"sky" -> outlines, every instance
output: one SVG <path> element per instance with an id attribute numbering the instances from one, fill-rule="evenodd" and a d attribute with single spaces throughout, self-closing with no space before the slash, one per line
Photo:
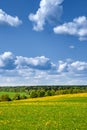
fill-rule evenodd
<path id="1" fill-rule="evenodd" d="M 16 1 L 10 0 L 4 0 L 0 2 L 0 86 L 31 85 L 87 85 L 87 0 L 30 0 L 14 0 Z"/>

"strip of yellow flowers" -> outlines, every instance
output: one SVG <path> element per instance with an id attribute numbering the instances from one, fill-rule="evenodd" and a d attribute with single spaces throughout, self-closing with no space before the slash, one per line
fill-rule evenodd
<path id="1" fill-rule="evenodd" d="M 70 101 L 69 103 L 67 102 L 61 102 L 61 100 L 64 101 L 62 100 L 76 97 L 80 98 L 78 97 L 87 97 L 87 93 L 81 93 L 77 94 L 70 94 L 60 95 L 52 96 L 37 98 L 31 98 L 23 100 L 16 100 L 9 102 L 1 102 L 0 105 L 2 106 L 6 105 L 4 106 L 8 105 L 6 106 L 11 105 L 15 106 L 14 105 L 16 106 L 19 105 L 17 106 L 22 105 L 53 105 L 62 104 L 66 104 L 66 105 L 70 104 Z M 71 103 L 72 104 L 72 101 Z"/>

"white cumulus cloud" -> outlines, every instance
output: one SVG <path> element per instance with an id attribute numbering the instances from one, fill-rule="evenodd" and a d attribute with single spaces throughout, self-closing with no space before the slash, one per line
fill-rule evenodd
<path id="1" fill-rule="evenodd" d="M 1 9 L 0 10 L 0 24 L 8 24 L 8 25 L 16 27 L 17 26 L 21 24 L 23 22 L 16 16 L 14 17 L 8 14 L 4 11 Z"/>
<path id="2" fill-rule="evenodd" d="M 15 68 L 15 62 L 14 61 L 15 59 L 12 53 L 10 52 L 4 52 L 4 53 L 0 55 L 0 69 L 11 70 Z"/>
<path id="3" fill-rule="evenodd" d="M 83 61 L 74 61 L 70 60 L 72 61 L 67 60 L 65 61 L 59 61 L 58 64 L 58 72 L 63 73 L 67 73 L 65 72 L 70 73 L 72 72 L 77 74 L 80 73 L 84 73 L 84 71 L 87 72 L 87 62 Z"/>
<path id="4" fill-rule="evenodd" d="M 87 71 L 87 62 L 81 61 L 76 61 L 71 64 L 72 69 L 80 71 L 85 71 L 83 70 Z"/>
<path id="5" fill-rule="evenodd" d="M 45 57 L 46 56 L 43 56 L 31 58 L 19 56 L 17 56 L 17 58 L 15 62 L 16 65 L 21 68 L 25 68 L 23 67 L 28 68 L 26 67 L 30 68 L 44 70 L 48 70 L 52 68 L 53 64 L 54 63 L 51 63 L 50 59 Z"/>
<path id="6" fill-rule="evenodd" d="M 67 84 L 65 85 L 74 84 L 87 84 L 87 61 L 78 61 L 80 60 L 75 61 L 71 59 L 62 60 L 55 64 L 48 58 L 44 56 L 30 57 L 16 56 L 15 57 L 13 53 L 8 51 L 9 52 L 5 52 L 0 55 L 0 85 L 56 85 L 63 84 L 61 85 Z"/>
<path id="7" fill-rule="evenodd" d="M 52 30 L 54 30 L 54 33 L 59 34 L 65 34 L 69 35 L 76 36 L 80 39 L 78 40 L 87 40 L 87 17 L 83 16 L 81 16 L 79 17 L 72 20 L 74 21 L 65 23 L 62 25 L 60 25 L 56 27 Z"/>
<path id="8" fill-rule="evenodd" d="M 63 0 L 41 0 L 40 3 L 39 8 L 36 12 L 36 14 L 31 13 L 29 16 L 29 20 L 33 22 L 33 29 L 37 31 L 40 31 L 44 29 L 44 26 L 46 22 L 50 21 L 51 18 L 55 19 L 59 19 L 59 17 L 60 17 L 62 12 L 62 8 L 61 3 L 62 5 Z"/>

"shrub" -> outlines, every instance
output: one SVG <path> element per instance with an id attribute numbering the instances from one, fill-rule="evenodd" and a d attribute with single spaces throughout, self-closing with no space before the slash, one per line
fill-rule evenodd
<path id="1" fill-rule="evenodd" d="M 64 94 L 68 94 L 70 92 L 66 89 L 64 90 L 60 89 L 62 90 L 57 90 L 55 94 L 58 95 Z"/>
<path id="2" fill-rule="evenodd" d="M 25 95 L 23 95 L 19 98 L 22 99 L 27 99 L 27 96 Z"/>
<path id="3" fill-rule="evenodd" d="M 45 90 L 41 89 L 42 90 L 37 90 L 37 93 L 38 97 L 44 97 L 45 95 Z"/>
<path id="4" fill-rule="evenodd" d="M 11 99 L 8 94 L 3 94 L 2 96 L 1 94 L 0 101 L 11 101 Z"/>
<path id="5" fill-rule="evenodd" d="M 47 90 L 45 95 L 47 96 L 51 96 L 51 90 Z"/>
<path id="6" fill-rule="evenodd" d="M 21 98 L 20 99 L 20 94 L 15 94 L 13 98 L 13 100 L 20 100 Z"/>
<path id="7" fill-rule="evenodd" d="M 53 89 L 49 92 L 51 92 L 51 96 L 55 95 L 55 90 Z"/>
<path id="8" fill-rule="evenodd" d="M 37 92 L 36 90 L 31 90 L 30 93 L 30 98 L 34 98 L 38 97 Z"/>

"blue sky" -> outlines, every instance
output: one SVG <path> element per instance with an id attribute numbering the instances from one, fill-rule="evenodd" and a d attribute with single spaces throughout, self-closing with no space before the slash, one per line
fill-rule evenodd
<path id="1" fill-rule="evenodd" d="M 61 85 L 69 84 L 67 85 L 76 84 L 87 84 L 87 27 L 87 1 L 85 0 L 58 0 L 25 0 L 16 0 L 14 1 L 10 0 L 6 1 L 4 0 L 0 2 L 0 85 L 55 85 L 63 84 Z"/>

